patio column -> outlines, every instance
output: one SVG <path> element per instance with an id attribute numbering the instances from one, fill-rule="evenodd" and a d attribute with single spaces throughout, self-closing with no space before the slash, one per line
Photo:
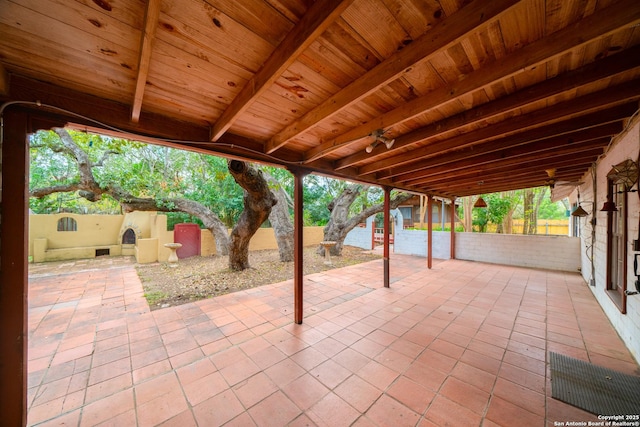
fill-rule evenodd
<path id="1" fill-rule="evenodd" d="M 427 208 L 428 224 L 427 247 L 427 265 L 428 269 L 432 269 L 432 240 L 433 232 L 432 234 L 433 220 L 433 215 L 432 217 L 433 209 L 433 198 L 430 194 L 427 197 Z"/>
<path id="2" fill-rule="evenodd" d="M 455 203 L 456 199 L 455 197 L 451 199 L 451 217 L 450 221 L 451 225 L 450 236 L 450 257 L 451 259 L 455 259 Z"/>
<path id="3" fill-rule="evenodd" d="M 384 287 L 389 288 L 390 286 L 390 281 L 389 260 L 390 252 L 389 250 L 390 240 L 389 236 L 390 232 L 389 226 L 390 220 L 390 197 L 391 187 L 384 187 L 384 211 L 383 240 L 383 254 L 384 276 Z"/>
<path id="4" fill-rule="evenodd" d="M 29 123 L 28 114 L 10 107 L 4 111 L 4 123 L 1 165 L 1 187 L 0 256 L 0 338 L 2 350 L 0 354 L 0 407 L 3 423 L 15 426 L 26 425 L 27 405 L 27 266 L 28 247 L 27 240 L 28 227 L 27 223 L 28 175 L 28 147 L 27 138 Z"/>
<path id="5" fill-rule="evenodd" d="M 289 169 L 294 177 L 294 320 L 296 324 L 302 324 L 303 320 L 303 179 L 306 174 L 304 171 L 297 169 Z"/>

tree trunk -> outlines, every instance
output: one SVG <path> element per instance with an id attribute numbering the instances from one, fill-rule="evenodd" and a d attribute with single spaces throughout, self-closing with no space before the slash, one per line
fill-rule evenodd
<path id="1" fill-rule="evenodd" d="M 278 247 L 279 255 L 280 262 L 292 262 L 294 259 L 294 229 L 289 212 L 289 204 L 290 198 L 280 183 L 268 173 L 263 170 L 262 172 L 265 178 L 274 192 L 277 202 L 273 207 L 269 216 L 269 220 L 273 229 Z"/>
<path id="2" fill-rule="evenodd" d="M 472 232 L 473 222 L 472 213 L 474 202 L 473 198 L 471 196 L 463 198 L 463 226 L 465 232 Z"/>
<path id="3" fill-rule="evenodd" d="M 228 169 L 235 180 L 244 190 L 244 209 L 231 233 L 229 251 L 229 268 L 236 271 L 240 271 L 250 267 L 248 252 L 250 239 L 269 216 L 272 208 L 278 201 L 269 188 L 267 182 L 260 171 L 246 163 L 238 160 L 229 160 Z"/>
<path id="4" fill-rule="evenodd" d="M 358 214 L 350 218 L 348 216 L 350 207 L 362 191 L 368 188 L 358 184 L 353 184 L 346 187 L 344 191 L 329 204 L 328 208 L 331 212 L 331 216 L 324 230 L 324 241 L 335 241 L 336 245 L 330 248 L 331 255 L 340 256 L 343 247 L 343 243 L 348 233 L 360 223 L 364 221 L 369 217 L 383 211 L 385 205 L 382 203 L 368 207 Z M 413 194 L 407 193 L 398 193 L 390 202 L 391 209 L 395 209 L 403 202 L 411 198 Z M 316 254 L 323 255 L 325 250 L 323 246 L 319 244 Z"/>
<path id="5" fill-rule="evenodd" d="M 217 254 L 222 255 L 228 255 L 229 239 L 227 229 L 215 214 L 205 206 L 195 201 L 179 198 L 165 199 L 161 200 L 157 199 L 136 197 L 124 191 L 115 184 L 99 185 L 93 174 L 93 167 L 102 164 L 108 154 L 116 154 L 116 152 L 107 152 L 103 158 L 97 163 L 92 163 L 87 154 L 75 142 L 65 128 L 53 128 L 59 137 L 62 144 L 56 151 L 64 152 L 74 157 L 77 162 L 80 176 L 78 182 L 64 185 L 35 189 L 30 192 L 30 197 L 43 197 L 49 194 L 60 192 L 78 191 L 79 195 L 92 202 L 99 201 L 103 194 L 108 194 L 120 203 L 124 211 L 131 211 L 184 212 L 199 218 L 205 226 L 213 235 L 215 239 Z"/>

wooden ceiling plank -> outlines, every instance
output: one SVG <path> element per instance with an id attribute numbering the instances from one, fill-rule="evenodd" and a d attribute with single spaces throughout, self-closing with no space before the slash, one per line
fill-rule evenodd
<path id="1" fill-rule="evenodd" d="M 160 10 L 160 0 L 148 0 L 144 21 L 144 28 L 141 35 L 140 51 L 138 63 L 138 71 L 136 79 L 136 83 L 133 100 L 131 118 L 135 124 L 139 121 L 143 98 L 148 75 L 152 52 L 152 47 L 155 36 Z"/>
<path id="2" fill-rule="evenodd" d="M 324 119 L 329 117 L 358 101 L 400 76 L 416 63 L 424 61 L 445 50 L 461 40 L 469 31 L 484 27 L 518 2 L 514 0 L 497 0 L 490 2 L 475 2 L 442 21 L 425 34 L 366 73 L 287 127 L 269 140 L 266 146 L 267 153 L 272 153 L 300 134 Z M 370 132 L 358 136 L 362 137 Z M 432 36 L 437 33 L 437 37 Z"/>
<path id="3" fill-rule="evenodd" d="M 335 163 L 336 169 L 347 167 L 364 161 L 371 162 L 382 155 L 388 156 L 389 152 L 398 151 L 402 148 L 409 147 L 428 138 L 448 132 L 458 130 L 462 128 L 519 108 L 564 92 L 570 91 L 598 80 L 605 79 L 632 69 L 640 67 L 640 45 L 629 50 L 629 54 L 615 55 L 594 63 L 589 64 L 578 69 L 545 81 L 507 96 L 428 125 L 397 137 L 392 150 L 372 153 L 359 152 L 340 160 Z M 331 152 L 327 150 L 324 154 Z M 305 159 L 309 158 L 307 153 Z"/>
<path id="4" fill-rule="evenodd" d="M 603 10 L 607 15 L 607 19 L 601 19 L 600 14 L 588 17 L 573 25 L 532 43 L 483 68 L 473 72 L 454 85 L 437 89 L 382 115 L 371 121 L 356 127 L 344 134 L 331 139 L 331 143 L 340 146 L 367 135 L 377 129 L 386 129 L 412 119 L 439 105 L 514 75 L 558 56 L 569 50 L 586 44 L 590 41 L 629 26 L 640 24 L 640 8 L 634 7 L 636 0 L 624 0 Z"/>
<path id="5" fill-rule="evenodd" d="M 632 81 L 610 89 L 590 94 L 521 116 L 450 138 L 432 143 L 418 149 L 406 152 L 360 168 L 362 174 L 372 173 L 391 167 L 400 168 L 405 164 L 411 164 L 420 159 L 435 156 L 442 152 L 459 149 L 510 133 L 519 133 L 524 134 L 527 129 L 537 128 L 545 124 L 560 120 L 564 117 L 586 115 L 601 108 L 605 108 L 631 99 L 640 97 L 640 85 L 638 81 Z M 575 130 L 582 128 L 580 122 L 570 122 L 575 124 L 575 129 L 566 129 L 566 131 Z M 598 120 L 599 115 L 592 115 L 594 122 Z M 537 132 L 533 130 L 529 132 Z"/>
<path id="6" fill-rule="evenodd" d="M 261 69 L 248 81 L 213 126 L 211 140 L 216 141 L 230 128 L 233 123 L 263 92 L 267 90 L 313 41 L 323 33 L 351 4 L 354 0 L 329 0 L 315 2 L 307 12 L 268 58 Z"/>

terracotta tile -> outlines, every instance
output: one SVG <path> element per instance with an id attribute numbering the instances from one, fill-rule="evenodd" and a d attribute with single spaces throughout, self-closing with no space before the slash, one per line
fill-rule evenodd
<path id="1" fill-rule="evenodd" d="M 330 337 L 329 337 L 320 341 L 314 345 L 314 349 L 320 352 L 328 357 L 332 357 L 346 348 L 346 346 L 340 342 Z"/>
<path id="2" fill-rule="evenodd" d="M 283 361 L 279 362 L 263 371 L 281 388 L 282 388 L 305 373 L 304 369 L 291 360 L 289 359 L 284 359 Z"/>
<path id="3" fill-rule="evenodd" d="M 62 412 L 64 404 L 65 397 L 60 397 L 47 401 L 40 405 L 35 405 L 31 407 L 29 411 L 28 416 L 29 423 L 34 425 L 46 420 L 59 416 Z"/>
<path id="4" fill-rule="evenodd" d="M 262 426 L 285 425 L 301 414 L 301 410 L 283 393 L 278 391 L 251 408 L 248 411 L 257 426 Z"/>
<path id="5" fill-rule="evenodd" d="M 420 356 L 415 361 L 426 364 L 443 372 L 447 373 L 451 371 L 457 362 L 458 359 L 447 356 L 439 352 L 432 350 L 429 348 L 422 352 Z"/>
<path id="6" fill-rule="evenodd" d="M 374 361 L 371 361 L 356 373 L 358 376 L 373 385 L 379 389 L 384 391 L 399 375 L 398 373 Z"/>
<path id="7" fill-rule="evenodd" d="M 347 348 L 341 352 L 333 357 L 332 360 L 333 360 L 350 371 L 355 373 L 371 361 L 371 359 L 354 350 L 350 348 Z"/>
<path id="8" fill-rule="evenodd" d="M 96 368 L 92 368 L 89 375 L 89 385 L 91 385 L 114 378 L 123 374 L 130 373 L 131 371 L 131 363 L 129 358 L 124 358 L 119 360 L 102 365 Z"/>
<path id="9" fill-rule="evenodd" d="M 228 384 L 232 386 L 252 376 L 260 371 L 260 368 L 249 358 L 238 359 L 237 363 L 224 367 L 219 371 L 222 375 Z"/>
<path id="10" fill-rule="evenodd" d="M 481 415 L 475 413 L 465 407 L 458 404 L 442 396 L 436 396 L 436 397 L 425 413 L 425 418 L 439 426 L 449 425 L 456 426 L 465 426 L 480 425 L 482 419 Z M 514 424 L 517 425 L 528 425 L 526 424 Z"/>
<path id="11" fill-rule="evenodd" d="M 319 402 L 305 413 L 313 422 L 319 426 L 350 426 L 360 415 L 357 411 L 334 393 L 327 393 Z"/>
<path id="12" fill-rule="evenodd" d="M 97 425 L 97 427 L 123 426 L 128 425 L 135 425 L 136 421 L 137 421 L 136 416 L 136 410 L 129 410 Z"/>
<path id="13" fill-rule="evenodd" d="M 172 368 L 168 360 L 167 359 L 151 364 L 135 370 L 132 373 L 133 384 L 138 384 L 150 378 L 169 372 Z"/>
<path id="14" fill-rule="evenodd" d="M 295 362 L 303 368 L 308 371 L 314 368 L 328 359 L 325 355 L 316 350 L 312 347 L 308 347 L 303 350 L 291 356 L 290 359 Z"/>
<path id="15" fill-rule="evenodd" d="M 385 395 L 384 395 L 379 399 L 377 400 L 367 412 L 367 417 L 378 425 L 387 426 L 415 425 L 420 417 L 417 413 L 395 400 Z"/>
<path id="16" fill-rule="evenodd" d="M 241 382 L 233 387 L 234 392 L 245 408 L 249 408 L 262 400 L 279 389 L 269 378 L 266 374 L 261 372 Z"/>
<path id="17" fill-rule="evenodd" d="M 291 382 L 281 389 L 286 393 L 286 394 L 297 406 L 303 410 L 306 410 L 314 405 L 327 394 L 330 390 L 310 374 L 305 374 Z"/>
<path id="18" fill-rule="evenodd" d="M 367 357 L 372 359 L 385 349 L 385 346 L 377 343 L 367 338 L 363 338 L 349 347 L 355 350 Z"/>
<path id="19" fill-rule="evenodd" d="M 164 427 L 197 427 L 197 424 L 192 412 L 188 409 L 161 423 L 159 426 Z"/>
<path id="20" fill-rule="evenodd" d="M 179 387 L 176 389 L 168 390 L 163 394 L 145 403 L 141 404 L 137 401 L 137 405 L 136 409 L 138 425 L 145 426 L 154 426 L 162 423 L 187 410 L 188 405 L 182 392 Z"/>
<path id="21" fill-rule="evenodd" d="M 351 375 L 351 371 L 341 366 L 332 360 L 327 360 L 310 371 L 308 372 L 331 390 Z"/>
<path id="22" fill-rule="evenodd" d="M 134 409 L 134 404 L 133 389 L 129 389 L 96 401 L 85 406 L 82 411 L 80 426 L 94 426 L 111 419 L 118 415 Z"/>
<path id="23" fill-rule="evenodd" d="M 205 358 L 197 361 L 188 365 L 182 367 L 176 370 L 176 374 L 177 374 L 181 384 L 184 386 L 188 384 L 214 372 L 217 370 L 213 363 L 209 358 Z"/>
<path id="24" fill-rule="evenodd" d="M 505 362 L 529 371 L 539 375 L 545 375 L 546 367 L 545 362 L 538 359 L 529 357 L 520 353 L 508 351 L 505 354 L 503 361 Z"/>
<path id="25" fill-rule="evenodd" d="M 86 389 L 86 402 L 91 402 L 104 397 L 124 390 L 132 386 L 132 375 L 129 373 L 124 374 L 96 384 L 91 386 Z"/>
<path id="26" fill-rule="evenodd" d="M 209 357 L 213 363 L 218 370 L 222 369 L 237 362 L 238 360 L 246 357 L 246 356 L 239 347 L 231 347 L 213 355 Z"/>
<path id="27" fill-rule="evenodd" d="M 499 377 L 512 382 L 538 393 L 545 393 L 545 377 L 507 363 L 502 363 L 498 376 Z"/>
<path id="28" fill-rule="evenodd" d="M 250 356 L 253 361 L 263 370 L 268 368 L 285 359 L 287 356 L 274 346 L 270 344 L 270 346 L 251 355 Z"/>
<path id="29" fill-rule="evenodd" d="M 219 372 L 213 372 L 189 383 L 183 386 L 184 393 L 187 397 L 190 404 L 194 406 L 228 389 L 229 387 L 225 380 Z"/>
<path id="30" fill-rule="evenodd" d="M 491 374 L 496 375 L 499 369 L 500 365 L 500 360 L 482 354 L 471 350 L 466 350 L 460 359 L 462 361 L 477 368 L 481 369 Z"/>
<path id="31" fill-rule="evenodd" d="M 410 409 L 419 414 L 423 414 L 428 406 L 436 395 L 436 393 L 428 389 L 404 376 L 400 376 L 389 388 L 386 393 Z"/>
<path id="32" fill-rule="evenodd" d="M 169 362 L 174 369 L 184 366 L 198 360 L 200 360 L 205 356 L 199 347 L 193 349 L 176 355 L 169 358 Z"/>
<path id="33" fill-rule="evenodd" d="M 158 347 L 141 353 L 139 353 L 131 356 L 131 364 L 133 369 L 138 369 L 145 366 L 164 360 L 168 359 L 168 356 L 164 347 Z"/>
<path id="34" fill-rule="evenodd" d="M 500 425 L 537 425 L 539 426 L 544 424 L 544 417 L 536 415 L 498 397 L 494 396 L 491 401 L 485 418 Z"/>
<path id="35" fill-rule="evenodd" d="M 74 412 L 67 413 L 55 418 L 55 419 L 38 424 L 38 427 L 49 427 L 72 426 L 76 426 L 80 425 L 80 419 L 81 411 L 76 409 Z M 29 424 L 30 426 L 33 420 L 29 419 Z"/>
<path id="36" fill-rule="evenodd" d="M 476 352 L 490 357 L 494 359 L 501 360 L 504 356 L 505 352 L 505 348 L 489 343 L 474 339 L 470 343 L 467 348 Z"/>
<path id="37" fill-rule="evenodd" d="M 510 403 L 520 407 L 534 414 L 544 417 L 545 413 L 545 399 L 543 393 L 536 392 L 530 389 L 502 378 L 498 378 L 493 393 L 493 397 L 499 397 Z"/>
<path id="38" fill-rule="evenodd" d="M 424 387 L 433 391 L 439 390 L 446 378 L 447 374 L 424 363 L 418 362 L 414 362 L 404 373 L 405 376 Z"/>
<path id="39" fill-rule="evenodd" d="M 445 382 L 439 392 L 439 394 L 460 405 L 480 415 L 484 414 L 490 397 L 490 394 L 466 383 L 465 381 L 450 376 Z"/>
<path id="40" fill-rule="evenodd" d="M 139 405 L 147 402 L 155 398 L 167 393 L 172 390 L 179 389 L 180 385 L 175 372 L 170 372 L 151 379 L 135 386 L 136 403 Z"/>
<path id="41" fill-rule="evenodd" d="M 382 395 L 382 391 L 362 379 L 358 375 L 353 375 L 347 379 L 334 390 L 334 393 L 340 397 L 346 402 L 362 413 L 366 412 L 369 407 Z"/>
<path id="42" fill-rule="evenodd" d="M 242 404 L 231 390 L 226 390 L 198 404 L 193 407 L 193 413 L 199 426 L 220 426 L 231 420 L 241 414 L 244 410 Z"/>
<path id="43" fill-rule="evenodd" d="M 454 368 L 451 373 L 452 376 L 461 380 L 468 384 L 478 388 L 486 392 L 490 392 L 492 390 L 496 380 L 496 376 L 485 371 L 462 362 L 459 362 Z M 506 364 L 502 364 L 503 367 Z"/>
<path id="44" fill-rule="evenodd" d="M 311 427 L 316 426 L 306 414 L 301 414 L 294 420 L 288 424 L 288 427 Z M 239 424 L 238 427 L 244 427 L 245 425 L 243 424 Z"/>

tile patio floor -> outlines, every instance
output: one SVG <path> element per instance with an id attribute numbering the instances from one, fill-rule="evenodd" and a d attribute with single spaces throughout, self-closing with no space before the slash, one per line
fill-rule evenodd
<path id="1" fill-rule="evenodd" d="M 133 265 L 125 259 L 107 258 L 107 268 L 70 271 L 71 264 L 62 264 L 57 273 L 39 273 L 37 266 L 32 269 L 29 288 L 28 423 L 35 426 L 213 426 L 217 425 L 250 426 L 343 426 L 544 426 L 559 421 L 589 421 L 596 417 L 551 398 L 547 352 L 554 351 L 633 374 L 640 371 L 579 275 L 453 260 L 434 262 L 433 270 L 427 270 L 424 258 L 393 255 L 391 261 L 391 289 L 382 288 L 382 260 L 305 276 L 305 324 L 293 325 L 292 281 L 271 285 L 198 302 L 150 312 Z"/>

